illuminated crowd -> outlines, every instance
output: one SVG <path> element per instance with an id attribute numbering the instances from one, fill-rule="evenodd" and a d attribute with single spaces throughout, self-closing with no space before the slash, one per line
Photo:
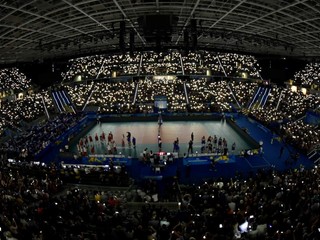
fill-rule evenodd
<path id="1" fill-rule="evenodd" d="M 74 76 L 81 75 L 84 79 L 85 80 L 89 78 L 90 79 L 95 79 L 95 78 L 98 74 L 101 66 L 104 62 L 105 61 L 103 57 L 101 56 L 86 56 L 88 57 L 83 57 L 75 59 L 70 60 L 70 65 L 68 68 L 68 72 L 64 74 L 63 73 L 63 78 L 67 80 L 73 80 Z"/>
<path id="2" fill-rule="evenodd" d="M 28 79 L 25 74 L 21 73 L 18 68 L 8 68 L 0 70 L 0 95 L 3 100 L 1 101 L 0 110 L 1 119 L 0 122 L 0 135 L 7 126 L 13 126 L 15 125 L 14 121 L 19 121 L 23 119 L 27 120 L 30 119 L 36 119 L 32 117 L 38 116 L 38 109 L 33 109 L 31 105 L 38 105 L 39 99 L 40 96 L 34 96 L 28 97 L 25 101 L 15 102 L 14 103 L 15 99 L 11 100 L 11 96 L 18 92 L 24 92 L 28 91 L 31 87 L 31 79 Z M 35 103 L 32 101 L 36 101 Z M 23 110 L 23 112 L 20 111 Z"/>
<path id="3" fill-rule="evenodd" d="M 25 91 L 31 87 L 31 79 L 29 78 L 24 74 L 16 68 L 6 68 L 0 70 L 0 92 L 6 92 L 8 91 L 12 93 L 15 91 L 21 91 L 19 92 Z"/>
<path id="4" fill-rule="evenodd" d="M 54 168 L 43 167 L 39 165 L 25 164 L 26 165 L 12 163 L 5 161 L 2 157 L 0 164 L 1 168 L 0 173 L 0 178 L 1 198 L 0 205 L 1 209 L 0 214 L 0 222 L 1 230 L 0 235 L 1 239 L 9 239 L 13 240 L 18 239 L 37 239 L 40 235 L 45 223 L 39 219 L 44 212 L 46 204 L 51 200 L 53 194 L 59 193 L 62 189 L 63 183 L 58 174 Z M 1 154 L 3 158 L 3 150 Z"/>
<path id="5" fill-rule="evenodd" d="M 224 76 L 235 77 L 242 77 L 246 74 L 248 78 L 259 79 L 260 77 L 260 72 L 261 70 L 259 65 L 254 57 L 249 55 L 243 55 L 232 53 L 222 53 L 214 54 L 210 52 L 206 51 L 203 54 L 202 65 L 204 70 L 210 69 L 212 75 Z"/>
<path id="6" fill-rule="evenodd" d="M 208 77 L 185 79 L 170 76 L 140 77 L 139 80 L 113 81 L 96 80 L 70 83 L 63 86 L 78 111 L 86 109 L 110 114 L 117 113 L 150 113 L 154 111 L 155 96 L 165 96 L 167 100 L 167 108 L 168 112 L 192 113 L 229 112 L 236 108 L 248 114 L 269 127 L 275 123 L 280 124 L 290 123 L 302 117 L 308 110 L 317 108 L 320 104 L 319 96 L 311 93 L 304 93 L 300 90 L 294 90 L 278 86 L 273 84 L 264 86 L 255 81 L 221 80 L 212 79 Z M 0 126 L 2 132 L 8 127 L 16 131 L 41 116 L 45 115 L 46 111 L 50 114 L 54 113 L 55 107 L 49 92 L 43 90 L 39 92 L 25 92 L 25 96 L 20 99 L 2 101 L 0 112 L 2 116 Z M 251 102 L 259 87 L 271 89 L 264 104 L 258 99 L 255 103 Z M 165 59 L 178 58 L 176 54 L 171 54 L 171 58 L 166 55 L 157 56 Z M 153 60 L 155 53 L 143 56 Z M 208 55 L 204 61 L 216 61 Z M 29 88 L 28 83 L 23 89 Z M 195 55 L 193 60 L 198 61 Z M 304 146 L 300 146 L 304 149 L 309 149 Z M 302 135 L 302 143 L 304 138 Z"/>
<path id="7" fill-rule="evenodd" d="M 294 80 L 295 82 L 305 86 L 309 86 L 314 85 L 320 86 L 320 64 L 318 63 L 308 63 L 305 68 L 297 72 L 296 73 L 294 76 Z"/>
<path id="8" fill-rule="evenodd" d="M 319 181 L 320 172 L 318 166 L 307 170 L 301 167 L 293 171 L 280 173 L 272 169 L 259 171 L 249 178 L 242 178 L 239 174 L 228 180 L 211 180 L 200 184 L 186 185 L 181 185 L 175 180 L 164 182 L 165 194 L 160 194 L 159 185 L 156 181 L 149 179 L 143 181 L 138 186 L 125 190 L 114 188 L 103 190 L 84 187 L 80 184 L 73 186 L 67 183 L 78 183 L 83 180 L 79 171 L 85 171 L 87 176 L 91 170 L 67 168 L 52 164 L 47 166 L 35 163 L 23 164 L 16 162 L 8 162 L 1 158 L 0 165 L 1 211 L 0 216 L 1 238 L 13 240 L 18 239 L 32 240 L 39 239 L 92 239 L 151 240 L 186 239 L 190 240 L 199 239 L 223 239 L 227 240 L 240 239 L 246 240 L 253 239 L 271 240 L 278 239 L 288 240 L 297 239 L 311 240 L 320 238 L 319 227 Z M 174 201 L 175 205 L 166 204 L 166 201 Z M 99 178 L 100 171 L 94 176 Z"/>
<path id="9" fill-rule="evenodd" d="M 303 117 L 307 110 L 311 109 L 315 109 L 319 106 L 320 102 L 320 98 L 314 94 L 304 94 L 300 91 L 291 91 L 290 89 L 273 87 L 271 94 L 269 97 L 270 98 L 264 108 L 251 108 L 251 114 L 261 121 L 267 125 L 273 122 L 293 121 L 299 118 Z"/>
<path id="10" fill-rule="evenodd" d="M 87 82 L 83 83 L 73 84 L 68 85 L 64 85 L 64 87 L 71 99 L 71 100 L 76 107 L 80 110 L 82 110 L 82 107 L 85 105 L 94 84 L 94 82 Z"/>
<path id="11" fill-rule="evenodd" d="M 0 147 L 0 239 L 12 240 L 19 239 L 113 239 L 118 240 L 219 239 L 262 239 L 307 240 L 320 239 L 319 225 L 320 195 L 319 184 L 320 170 L 317 165 L 312 169 L 307 170 L 302 167 L 280 174 L 273 169 L 261 170 L 246 180 L 237 175 L 232 179 L 209 181 L 199 185 L 181 186 L 177 184 L 178 176 L 164 186 L 163 196 L 155 180 L 145 180 L 138 186 L 133 186 L 128 192 L 116 191 L 108 191 L 73 188 L 66 183 L 82 184 L 92 176 L 100 185 L 129 186 L 129 180 L 124 166 L 119 166 L 107 174 L 103 168 L 97 170 L 66 168 L 53 164 L 48 166 L 33 162 L 34 157 L 49 146 L 56 146 L 58 137 L 67 130 L 76 125 L 83 115 L 67 113 L 57 114 L 49 90 L 30 91 L 30 81 L 16 69 L 0 70 L 1 91 L 6 93 L 9 89 L 24 94 L 21 99 L 6 99 L 1 102 L 0 114 L 1 116 L 0 127 L 3 132 L 7 127 L 16 132 L 11 138 L 3 142 Z M 320 103 L 319 96 L 273 85 L 267 87 L 271 89 L 265 105 L 254 103 L 248 107 L 260 84 L 252 81 L 237 81 L 215 80 L 203 77 L 184 80 L 175 77 L 163 76 L 156 78 L 150 76 L 134 81 L 92 81 L 96 78 L 110 76 L 115 68 L 114 62 L 118 60 L 125 75 L 136 74 L 142 59 L 143 74 L 150 74 L 167 68 L 166 73 L 185 71 L 191 74 L 205 71 L 200 65 L 209 66 L 215 74 L 238 76 L 244 72 L 253 78 L 259 78 L 258 65 L 248 57 L 234 54 L 205 55 L 188 53 L 189 61 L 175 53 L 161 55 L 154 53 L 141 56 L 131 57 L 129 55 L 106 58 L 98 56 L 75 59 L 71 61 L 71 67 L 64 77 L 70 80 L 80 74 L 89 81 L 62 85 L 80 113 L 84 107 L 94 107 L 102 113 L 114 113 L 153 112 L 155 96 L 167 96 L 169 112 L 222 113 L 232 111 L 232 105 L 238 106 L 240 112 L 254 118 L 269 127 L 274 123 L 279 124 L 282 138 L 285 142 L 303 150 L 307 151 L 320 144 L 320 133 L 319 126 L 306 123 L 303 118 L 307 111 L 319 107 Z M 170 208 L 164 205 L 153 205 L 148 203 L 176 201 L 176 206 Z M 141 209 L 130 207 L 130 201 L 146 203 Z M 48 113 L 51 119 L 32 123 L 40 117 L 44 117 Z M 153 67 L 148 69 L 148 61 Z"/>
<path id="12" fill-rule="evenodd" d="M 182 205 L 187 211 L 185 221 L 181 221 L 185 226 L 179 234 L 188 237 L 192 236 L 196 239 L 291 239 L 318 239 L 320 235 L 318 230 L 319 216 L 319 192 L 318 179 L 320 174 L 319 170 L 316 166 L 314 169 L 306 170 L 302 168 L 297 170 L 284 173 L 278 173 L 274 171 L 260 172 L 246 180 L 238 179 L 236 175 L 232 180 L 224 181 L 206 182 L 201 185 L 186 186 L 182 191 Z"/>
<path id="13" fill-rule="evenodd" d="M 127 81 L 128 82 L 112 82 L 108 83 L 104 82 L 98 82 L 93 86 L 92 94 L 88 100 L 87 107 L 89 108 L 93 106 L 98 107 L 98 111 L 101 113 L 106 113 L 110 114 L 119 113 L 130 113 L 134 95 L 135 83 Z"/>
<path id="14" fill-rule="evenodd" d="M 62 135 L 65 131 L 74 126 L 75 126 L 80 119 L 81 115 L 73 116 L 75 115 L 64 113 L 51 118 L 50 120 L 40 122 L 36 124 L 29 126 L 23 128 L 23 126 L 16 132 L 14 136 L 9 139 L 1 145 L 2 149 L 8 153 L 8 158 L 18 159 L 29 162 L 31 160 L 49 146 L 54 147 L 57 143 L 58 137 Z"/>
<path id="15" fill-rule="evenodd" d="M 190 112 L 228 112 L 231 108 L 230 104 L 231 98 L 230 90 L 228 89 L 228 85 L 226 81 L 211 81 L 205 78 L 200 79 L 192 79 L 186 84 L 188 89 L 189 94 L 188 94 L 190 106 Z"/>
<path id="16" fill-rule="evenodd" d="M 261 70 L 260 66 L 254 56 L 229 53 L 219 53 L 204 51 L 197 53 L 190 52 L 186 56 L 177 51 L 169 50 L 171 51 L 157 53 L 153 51 L 137 52 L 130 56 L 130 53 L 109 55 L 98 55 L 76 58 L 69 61 L 68 71 L 62 74 L 64 81 L 71 81 L 80 76 L 83 81 L 90 80 L 108 78 L 116 76 L 149 75 L 198 75 L 207 75 L 209 68 L 212 75 L 217 76 L 240 77 L 246 77 L 254 79 L 259 79 Z"/>
<path id="17" fill-rule="evenodd" d="M 165 75 L 170 74 L 168 75 L 182 74 L 181 64 L 180 59 L 180 53 L 172 51 L 173 52 L 165 53 L 147 52 L 143 53 L 142 58 L 142 63 L 140 71 L 140 75 Z"/>
<path id="18" fill-rule="evenodd" d="M 154 106 L 155 96 L 166 96 L 168 104 L 168 111 L 173 112 L 186 112 L 186 97 L 184 89 L 184 84 L 182 80 L 175 77 L 173 78 L 164 76 L 158 79 L 154 79 L 150 77 L 139 81 L 137 95 L 137 104 L 140 112 L 153 112 Z"/>
<path id="19" fill-rule="evenodd" d="M 52 112 L 54 107 L 52 99 L 49 95 L 48 91 L 44 91 L 26 96 L 24 98 L 13 101 L 3 102 L 1 109 L 1 114 L 5 115 L 6 120 L 13 123 L 17 123 L 23 121 L 29 122 L 36 119 L 41 116 L 45 113 L 45 106 Z"/>
<path id="20" fill-rule="evenodd" d="M 241 81 L 231 81 L 230 83 L 230 87 L 236 98 L 238 103 L 241 107 L 247 107 L 247 105 L 252 98 L 256 89 L 258 85 L 259 84 L 255 82 Z M 237 104 L 236 101 L 235 104 Z"/>
<path id="21" fill-rule="evenodd" d="M 77 76 L 81 76 L 83 80 L 89 80 L 101 78 L 111 77 L 113 72 L 117 72 L 120 75 L 137 75 L 140 62 L 141 54 L 136 54 L 133 58 L 128 54 L 117 54 L 115 55 L 98 55 L 76 58 L 69 61 L 68 71 L 62 75 L 65 81 L 72 81 Z"/>
<path id="22" fill-rule="evenodd" d="M 319 129 L 317 125 L 311 125 L 302 120 L 302 119 L 309 110 L 314 110 L 320 105 L 320 97 L 314 94 L 304 94 L 300 91 L 296 92 L 289 89 L 279 88 L 274 86 L 270 94 L 269 99 L 264 107 L 253 107 L 248 111 L 250 111 L 249 115 L 272 129 L 272 126 L 279 125 L 281 135 L 283 135 L 287 141 L 305 152 L 312 150 L 315 146 L 319 145 Z"/>
<path id="23" fill-rule="evenodd" d="M 191 113 L 230 112 L 234 107 L 248 114 L 265 125 L 271 127 L 275 124 L 284 124 L 288 122 L 292 122 L 304 116 L 308 110 L 315 109 L 320 104 L 320 100 L 317 95 L 310 93 L 305 94 L 301 91 L 295 91 L 272 84 L 273 85 L 261 86 L 270 89 L 266 102 L 262 105 L 260 98 L 256 103 L 250 104 L 256 92 L 260 85 L 256 82 L 246 81 L 219 81 L 208 78 L 191 79 L 186 81 L 168 76 L 164 77 L 147 77 L 135 82 L 128 81 L 122 82 L 92 82 L 85 84 L 75 85 L 74 88 L 78 91 L 68 91 L 71 97 L 77 104 L 80 111 L 88 99 L 87 106 L 89 108 L 95 105 L 96 109 L 103 113 L 152 113 L 154 109 L 155 96 L 166 96 L 168 104 L 166 109 L 170 112 L 187 112 Z M 89 100 L 88 98 L 89 93 L 88 89 L 92 87 L 93 91 Z M 134 95 L 137 88 L 137 96 Z M 302 145 L 301 148 L 306 149 Z"/>
<path id="24" fill-rule="evenodd" d="M 205 73 L 205 71 L 202 66 L 203 66 L 202 62 L 203 64 L 202 58 L 200 53 L 190 52 L 185 56 L 182 56 L 183 66 L 184 73 L 188 75 L 188 74 L 193 75 L 204 75 Z"/>
<path id="25" fill-rule="evenodd" d="M 11 127 L 15 131 L 17 130 L 22 131 L 20 128 L 27 126 L 33 121 L 37 120 L 38 118 L 46 115 L 46 110 L 50 114 L 54 113 L 54 107 L 52 99 L 50 96 L 48 91 L 42 91 L 38 93 L 33 93 L 29 94 L 21 99 L 18 99 L 14 101 L 9 100 L 2 102 L 0 109 L 0 113 L 2 122 L 2 132 L 4 128 Z"/>
<path id="26" fill-rule="evenodd" d="M 314 124 L 310 124 L 306 123 L 301 119 L 300 120 L 294 121 L 283 125 L 281 131 L 286 142 L 298 148 L 308 151 L 312 150 L 314 147 L 319 145 L 320 143 L 320 130 L 318 126 Z"/>

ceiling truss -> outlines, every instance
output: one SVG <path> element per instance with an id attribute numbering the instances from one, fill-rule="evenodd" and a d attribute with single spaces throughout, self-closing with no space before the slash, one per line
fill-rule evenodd
<path id="1" fill-rule="evenodd" d="M 111 1 L 95 0 L 65 0 L 61 1 L 53 0 L 14 0 L 0 2 L 0 10 L 3 14 L 0 18 L 0 64 L 51 58 L 68 57 L 119 50 L 120 22 L 125 20 L 126 24 L 124 36 L 125 46 L 129 50 L 130 41 L 129 33 L 135 34 L 135 49 L 159 48 L 196 49 L 213 49 L 219 51 L 238 51 L 256 54 L 274 54 L 284 56 L 311 58 L 320 58 L 320 2 L 316 0 L 193 0 L 115 0 Z M 172 21 L 168 26 L 167 34 L 170 34 L 170 41 L 165 41 L 163 37 L 158 41 L 150 41 L 150 36 L 146 36 L 145 25 L 151 24 L 145 22 L 141 23 L 141 19 L 149 19 L 145 16 L 161 17 L 169 16 Z M 185 31 L 189 33 L 190 38 L 196 37 L 198 41 L 188 41 L 188 47 L 184 38 Z M 155 34 L 162 34 L 167 31 L 155 29 Z M 196 29 L 189 27 L 192 21 L 196 21 Z"/>

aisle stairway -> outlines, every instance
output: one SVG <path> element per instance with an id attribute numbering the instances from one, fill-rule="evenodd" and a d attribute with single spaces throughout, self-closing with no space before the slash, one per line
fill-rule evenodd
<path id="1" fill-rule="evenodd" d="M 76 113 L 75 108 L 70 98 L 66 92 L 64 91 L 66 90 L 52 90 L 52 92 L 51 93 L 56 107 L 59 112 L 60 113 L 65 112 Z"/>
<path id="2" fill-rule="evenodd" d="M 315 148 L 307 154 L 308 158 L 316 164 L 320 162 L 320 144 L 319 146 Z"/>
<path id="3" fill-rule="evenodd" d="M 269 95 L 271 91 L 271 89 L 270 87 L 260 86 L 256 91 L 248 107 L 249 109 L 252 108 L 263 108 L 265 105 L 268 99 Z"/>

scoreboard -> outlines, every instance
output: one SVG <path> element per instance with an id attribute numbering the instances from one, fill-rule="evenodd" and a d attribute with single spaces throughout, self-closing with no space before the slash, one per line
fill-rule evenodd
<path id="1" fill-rule="evenodd" d="M 156 95 L 154 98 L 154 107 L 159 110 L 163 110 L 167 109 L 167 97 L 162 95 Z"/>

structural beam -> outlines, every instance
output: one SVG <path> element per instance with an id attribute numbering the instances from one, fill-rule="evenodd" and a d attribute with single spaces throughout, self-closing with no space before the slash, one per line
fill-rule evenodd
<path id="1" fill-rule="evenodd" d="M 146 42 L 140 34 L 132 22 L 128 17 L 127 15 L 119 4 L 117 0 L 113 0 L 113 1 L 120 11 L 124 17 L 126 21 L 127 20 L 128 21 L 133 29 L 137 34 L 137 35 L 145 46 Z"/>

